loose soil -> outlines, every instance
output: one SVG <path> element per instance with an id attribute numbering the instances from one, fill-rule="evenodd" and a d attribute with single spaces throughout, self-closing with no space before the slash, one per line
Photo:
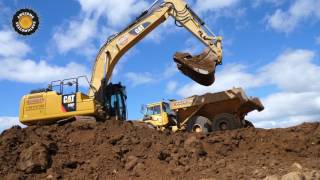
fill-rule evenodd
<path id="1" fill-rule="evenodd" d="M 25 128 L 14 127 L 3 132 L 0 136 L 0 177 L 4 179 L 140 179 L 256 179 L 279 177 L 292 173 L 310 173 L 304 177 L 311 179 L 320 178 L 320 123 L 306 123 L 292 128 L 267 130 L 250 128 L 207 134 L 161 132 L 137 125 L 131 122 L 108 121 L 103 123 L 91 121 L 77 121 L 60 126 L 56 125 L 46 126 L 33 126 Z"/>

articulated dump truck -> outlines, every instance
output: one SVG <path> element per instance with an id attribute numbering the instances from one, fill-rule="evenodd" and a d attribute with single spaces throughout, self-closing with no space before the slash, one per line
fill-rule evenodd
<path id="1" fill-rule="evenodd" d="M 169 102 L 160 102 L 149 104 L 144 108 L 144 116 L 140 123 L 142 122 L 159 130 L 164 130 L 168 129 L 174 131 L 202 132 L 205 133 L 216 131 L 237 129 L 247 127 L 253 127 L 253 124 L 244 117 L 250 112 L 255 110 L 262 111 L 264 107 L 259 99 L 255 97 L 248 97 L 242 88 L 234 88 L 232 89 L 216 93 L 209 93 L 199 96 L 194 96 L 180 100 L 173 100 Z"/>

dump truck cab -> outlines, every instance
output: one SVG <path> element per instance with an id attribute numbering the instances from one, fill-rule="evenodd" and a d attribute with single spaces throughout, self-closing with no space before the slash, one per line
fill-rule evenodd
<path id="1" fill-rule="evenodd" d="M 145 106 L 143 111 L 144 113 L 143 121 L 148 124 L 149 124 L 157 128 L 162 129 L 168 126 L 173 124 L 175 120 L 175 114 L 170 108 L 170 106 L 168 102 L 161 101 L 161 102 L 152 103 Z"/>
<path id="2" fill-rule="evenodd" d="M 201 132 L 206 133 L 215 131 L 239 129 L 240 128 L 253 126 L 252 123 L 245 119 L 245 116 L 249 113 L 255 110 L 262 111 L 264 107 L 259 99 L 255 97 L 248 97 L 242 88 L 234 88 L 225 91 L 213 93 L 208 93 L 201 95 L 196 95 L 179 100 L 173 100 L 168 103 L 164 102 L 152 103 L 146 106 L 143 121 L 148 124 L 160 130 L 168 129 L 175 131 Z"/>

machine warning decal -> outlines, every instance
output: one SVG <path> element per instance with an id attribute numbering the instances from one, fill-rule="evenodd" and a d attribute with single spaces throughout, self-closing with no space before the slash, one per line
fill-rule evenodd
<path id="1" fill-rule="evenodd" d="M 43 96 L 32 96 L 34 97 L 29 97 L 27 100 L 26 104 L 28 105 L 39 104 L 44 103 L 44 99 Z"/>
<path id="2" fill-rule="evenodd" d="M 76 111 L 76 95 L 74 94 L 70 94 L 68 95 L 63 95 L 62 98 L 62 109 L 65 113 L 66 112 Z"/>
<path id="3" fill-rule="evenodd" d="M 39 18 L 38 16 L 33 10 L 29 9 L 21 9 L 15 13 L 12 19 L 12 25 L 15 31 L 20 34 L 23 35 L 30 35 L 32 34 L 38 29 L 39 25 Z"/>
<path id="4" fill-rule="evenodd" d="M 145 30 L 145 28 L 146 28 L 152 23 L 148 22 L 146 22 L 136 27 L 128 33 L 132 34 L 130 35 L 135 35 L 135 36 L 139 34 Z"/>

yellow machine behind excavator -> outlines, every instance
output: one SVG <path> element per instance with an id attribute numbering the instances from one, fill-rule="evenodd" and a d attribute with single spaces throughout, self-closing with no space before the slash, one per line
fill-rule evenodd
<path id="1" fill-rule="evenodd" d="M 173 58 L 176 63 L 180 71 L 195 81 L 203 85 L 211 85 L 214 81 L 214 75 L 216 67 L 222 63 L 222 41 L 221 37 L 215 36 L 212 32 L 206 25 L 187 4 L 184 0 L 157 0 L 132 23 L 122 31 L 111 36 L 107 40 L 100 50 L 95 60 L 92 73 L 91 80 L 88 84 L 90 88 L 88 94 L 80 93 L 79 80 L 87 77 L 80 77 L 53 82 L 45 89 L 33 91 L 22 98 L 20 105 L 20 111 L 19 118 L 22 123 L 27 125 L 54 123 L 60 120 L 67 120 L 95 118 L 103 120 L 113 118 L 120 120 L 127 119 L 125 87 L 120 84 L 112 84 L 110 81 L 114 68 L 122 56 L 132 47 L 158 26 L 172 16 L 175 21 L 176 25 L 186 28 L 189 31 L 207 47 L 206 51 L 200 55 L 194 57 L 187 53 L 176 53 Z M 75 88 L 71 91 L 66 91 L 71 88 Z"/>
<path id="2" fill-rule="evenodd" d="M 197 95 L 180 100 L 172 100 L 168 102 L 163 101 L 149 104 L 143 107 L 144 118 L 140 122 L 146 123 L 159 130 L 167 130 L 178 131 L 201 132 L 206 133 L 214 131 L 229 130 L 254 126 L 251 122 L 245 119 L 245 116 L 250 112 L 256 110 L 261 112 L 264 108 L 259 98 L 247 96 L 242 88 L 235 88 L 215 93 L 209 93 L 202 95 Z"/>

